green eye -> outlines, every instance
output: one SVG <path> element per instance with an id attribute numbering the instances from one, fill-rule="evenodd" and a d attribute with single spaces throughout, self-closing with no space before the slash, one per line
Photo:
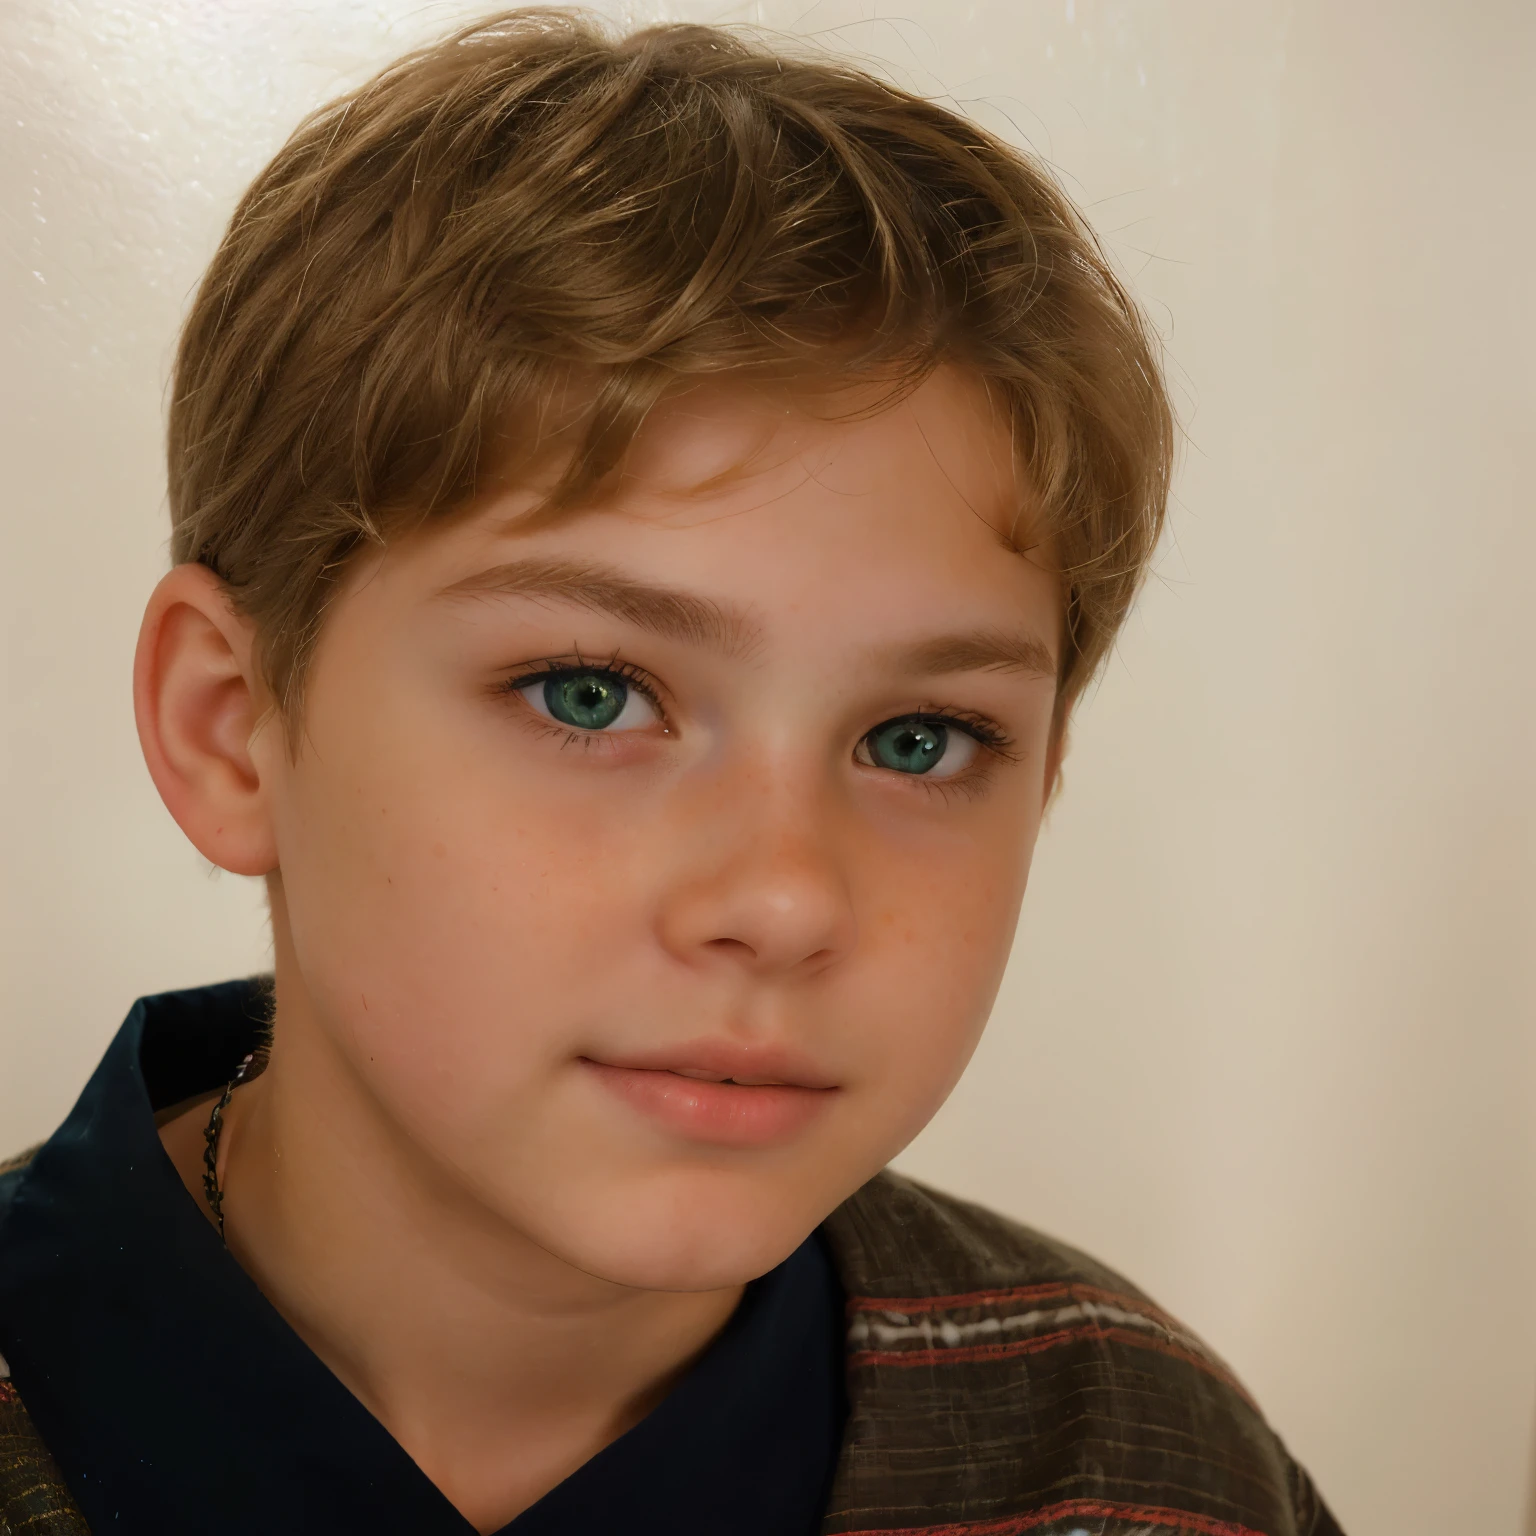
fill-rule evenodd
<path id="1" fill-rule="evenodd" d="M 665 735 L 665 723 L 645 682 L 633 681 L 614 669 L 554 665 L 549 670 L 511 685 L 534 712 L 567 728 L 591 735 L 616 735 L 662 727 Z"/>
<path id="2" fill-rule="evenodd" d="M 907 718 L 889 721 L 869 733 L 865 740 L 870 760 L 875 765 L 908 774 L 926 774 L 944 758 L 950 735 L 948 727 L 942 721 Z"/>
<path id="3" fill-rule="evenodd" d="M 623 714 L 630 690 L 624 679 L 611 672 L 581 671 L 560 674 L 546 679 L 542 686 L 543 700 L 550 716 L 563 724 L 584 730 L 599 731 L 611 726 Z"/>

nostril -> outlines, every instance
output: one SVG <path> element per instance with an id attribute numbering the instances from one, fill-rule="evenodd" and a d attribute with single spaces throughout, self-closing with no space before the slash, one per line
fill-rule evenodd
<path id="1" fill-rule="evenodd" d="M 707 942 L 707 947 L 719 953 L 755 959 L 758 953 L 751 945 L 739 939 L 728 937 L 718 937 Z"/>

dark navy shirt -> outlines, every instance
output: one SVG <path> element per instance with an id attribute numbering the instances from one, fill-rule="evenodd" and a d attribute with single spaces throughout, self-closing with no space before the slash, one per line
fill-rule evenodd
<path id="1" fill-rule="evenodd" d="M 375 1536 L 467 1536 L 473 1529 L 380 1424 L 288 1326 L 226 1250 L 173 1168 L 158 1140 L 154 1112 L 220 1086 L 259 1039 L 264 1001 L 255 983 L 233 983 L 139 1000 L 67 1120 L 25 1169 L 0 1179 L 0 1352 L 96 1536 L 119 1532 L 158 1536 L 365 1532 Z M 813 1237 L 771 1273 L 752 1283 L 724 1331 L 656 1409 L 508 1525 L 506 1536 L 813 1536 L 826 1501 L 843 1427 L 841 1296 L 822 1242 Z"/>

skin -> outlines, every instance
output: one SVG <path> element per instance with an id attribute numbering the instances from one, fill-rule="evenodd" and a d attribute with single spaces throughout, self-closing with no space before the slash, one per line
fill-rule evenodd
<path id="1" fill-rule="evenodd" d="M 273 1303 L 480 1531 L 496 1530 L 642 1416 L 719 1331 L 747 1283 L 785 1258 L 828 1213 L 910 1141 L 940 1106 L 974 1050 L 1004 966 L 1061 743 L 1052 730 L 1061 584 L 1047 561 L 1004 542 L 1021 497 L 1006 429 L 974 380 L 941 371 L 903 402 L 856 421 L 757 386 L 717 382 L 659 407 L 636 443 L 617 491 L 601 504 L 531 528 L 536 485 L 493 494 L 464 514 L 357 559 L 329 613 L 307 680 L 302 735 L 292 743 L 257 673 L 251 628 L 205 568 L 173 569 L 149 602 L 136 667 L 136 701 L 146 759 L 166 805 L 199 851 L 224 869 L 265 878 L 272 902 L 277 1010 L 271 1066 L 232 1099 L 221 1154 L 230 1247 Z M 623 728 L 575 733 L 539 711 L 550 662 L 632 668 Z M 947 758 L 928 774 L 901 773 L 872 759 L 867 733 L 914 711 L 958 716 L 994 739 L 980 745 L 952 724 Z M 202 1103 L 163 1128 L 166 1150 L 200 1204 Z M 670 604 L 635 596 L 632 583 L 677 594 Z M 790 1087 L 721 1085 L 726 1072 Z"/>

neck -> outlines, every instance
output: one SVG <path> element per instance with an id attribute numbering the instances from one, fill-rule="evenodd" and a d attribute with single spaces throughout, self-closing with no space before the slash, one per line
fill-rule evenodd
<path id="1" fill-rule="evenodd" d="M 724 1325 L 740 1298 L 740 1287 L 697 1293 L 639 1291 L 583 1273 L 512 1229 L 390 1123 L 298 1007 L 290 1012 L 280 986 L 277 1042 L 265 1073 L 235 1093 L 225 1114 L 219 1161 L 229 1248 L 296 1332 L 373 1413 L 477 1530 L 497 1530 L 642 1417 Z M 161 1135 L 193 1197 L 203 1206 L 201 1157 L 205 1102 L 166 1125 Z"/>

